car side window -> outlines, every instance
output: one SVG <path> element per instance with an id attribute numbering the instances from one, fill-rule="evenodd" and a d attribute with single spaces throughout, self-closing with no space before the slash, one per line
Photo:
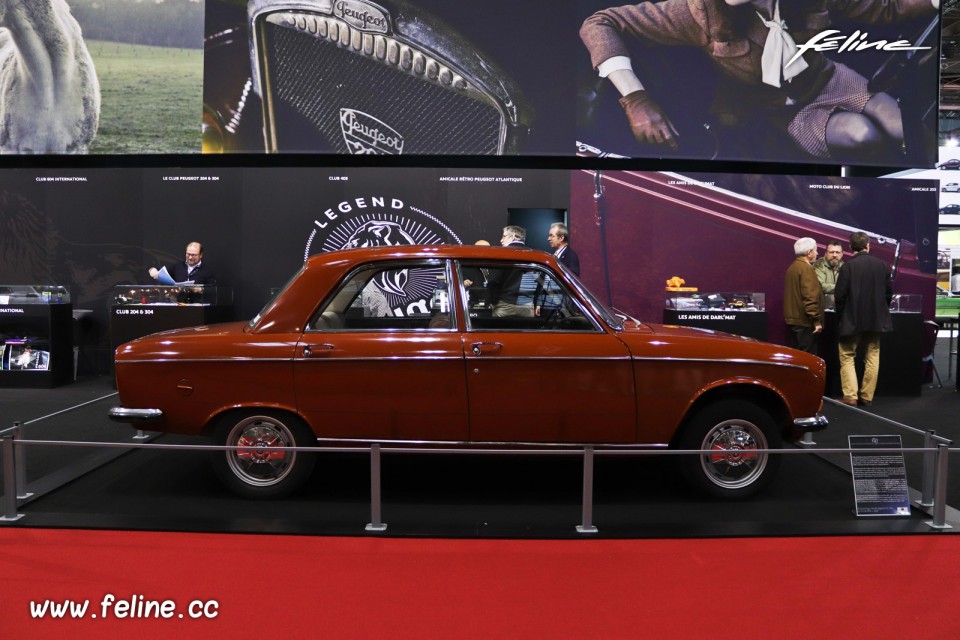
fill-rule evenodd
<path id="1" fill-rule="evenodd" d="M 441 264 L 422 264 L 400 265 L 392 264 L 388 266 L 372 265 L 353 272 L 315 316 L 309 326 L 315 331 L 386 331 L 409 330 L 447 330 L 455 328 L 450 305 L 449 285 L 446 268 Z"/>
<path id="2" fill-rule="evenodd" d="M 514 330 L 537 331 L 587 332 L 599 330 L 589 315 L 563 282 L 558 275 L 538 266 L 506 263 L 482 263 L 465 261 L 458 265 L 467 305 L 467 316 L 470 330 L 510 331 Z"/>

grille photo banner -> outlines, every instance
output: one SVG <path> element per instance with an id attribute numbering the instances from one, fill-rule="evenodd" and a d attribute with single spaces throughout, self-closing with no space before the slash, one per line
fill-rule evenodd
<path id="1" fill-rule="evenodd" d="M 571 2 L 406 0 L 207 0 L 205 112 L 206 151 L 291 153 L 304 152 L 350 155 L 572 155 L 575 84 L 571 70 L 575 57 L 576 24 Z"/>

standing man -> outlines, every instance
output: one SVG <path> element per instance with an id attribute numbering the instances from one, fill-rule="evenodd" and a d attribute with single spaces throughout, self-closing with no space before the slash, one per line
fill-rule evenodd
<path id="1" fill-rule="evenodd" d="M 784 319 L 790 330 L 791 346 L 816 355 L 819 353 L 819 338 L 822 332 L 824 307 L 824 294 L 812 265 L 817 258 L 817 247 L 815 239 L 807 237 L 798 239 L 794 244 L 795 259 L 786 272 L 784 284 Z"/>
<path id="2" fill-rule="evenodd" d="M 572 271 L 575 275 L 579 276 L 580 270 L 580 265 L 578 256 L 574 250 L 569 246 L 569 231 L 567 226 L 562 223 L 553 223 L 550 228 L 547 240 L 554 252 L 554 256 L 562 263 Z"/>
<path id="3" fill-rule="evenodd" d="M 523 269 L 517 268 L 506 268 L 504 269 L 490 269 L 488 277 L 488 287 L 493 305 L 492 315 L 496 318 L 509 317 L 534 317 L 533 299 L 528 295 L 521 295 L 521 286 L 524 275 Z M 504 227 L 500 245 L 506 247 L 525 247 L 525 240 L 526 232 L 523 227 L 513 225 Z M 533 289 L 532 285 L 529 289 L 532 295 Z"/>
<path id="4" fill-rule="evenodd" d="M 183 283 L 203 285 L 216 284 L 216 279 L 212 272 L 211 268 L 203 263 L 203 248 L 200 242 L 190 242 L 187 246 L 185 252 L 185 261 L 172 263 L 166 266 L 168 273 L 177 284 Z M 148 272 L 152 279 L 158 279 L 159 270 L 152 266 Z"/>
<path id="5" fill-rule="evenodd" d="M 854 254 L 844 265 L 840 271 L 835 290 L 836 309 L 838 316 L 839 353 L 841 385 L 843 392 L 842 403 L 854 406 L 858 404 L 868 406 L 872 403 L 878 377 L 880 353 L 880 334 L 894 330 L 889 309 L 892 298 L 892 285 L 890 271 L 882 260 L 869 254 L 870 243 L 868 234 L 857 231 L 850 236 L 850 247 Z M 860 344 L 865 348 L 863 377 L 858 387 L 855 366 L 855 357 Z"/>
<path id="6" fill-rule="evenodd" d="M 842 265 L 843 250 L 840 241 L 832 240 L 827 242 L 824 256 L 812 263 L 825 296 L 826 309 L 835 309 L 835 298 L 834 293 L 839 270 Z"/>

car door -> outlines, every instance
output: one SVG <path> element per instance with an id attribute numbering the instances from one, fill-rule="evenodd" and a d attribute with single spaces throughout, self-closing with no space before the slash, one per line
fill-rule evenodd
<path id="1" fill-rule="evenodd" d="M 467 400 L 461 337 L 450 305 L 449 266 L 444 260 L 419 260 L 415 261 L 366 264 L 351 272 L 321 306 L 297 345 L 294 369 L 297 406 L 320 437 L 400 440 L 466 440 L 468 436 Z"/>
<path id="2" fill-rule="evenodd" d="M 464 352 L 470 409 L 470 436 L 473 441 L 490 442 L 624 443 L 636 441 L 636 405 L 632 364 L 628 349 L 615 334 L 605 329 L 559 275 L 534 264 L 481 263 L 464 261 L 457 270 L 462 282 L 478 280 L 470 274 L 483 274 L 486 288 L 464 287 L 465 317 Z"/>

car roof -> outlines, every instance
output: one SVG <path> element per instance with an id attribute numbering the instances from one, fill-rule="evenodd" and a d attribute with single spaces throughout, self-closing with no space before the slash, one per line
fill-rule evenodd
<path id="1" fill-rule="evenodd" d="M 307 267 L 311 267 L 346 261 L 356 263 L 385 260 L 419 258 L 504 260 L 548 262 L 551 254 L 528 247 L 500 247 L 476 245 L 404 245 L 402 246 L 393 246 L 347 249 L 313 255 L 307 259 Z"/>

